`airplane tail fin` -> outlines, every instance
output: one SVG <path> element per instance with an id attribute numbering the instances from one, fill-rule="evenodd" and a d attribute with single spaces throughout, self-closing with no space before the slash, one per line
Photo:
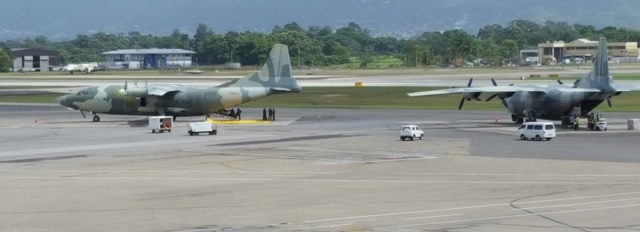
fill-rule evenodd
<path id="1" fill-rule="evenodd" d="M 263 66 L 261 71 L 241 78 L 224 84 L 217 87 L 268 87 L 277 92 L 300 92 L 301 88 L 293 77 L 292 74 L 288 46 L 281 44 L 275 44 L 272 48 Z"/>
<path id="2" fill-rule="evenodd" d="M 615 92 L 609 72 L 608 61 L 608 52 L 607 39 L 604 37 L 600 37 L 598 46 L 596 52 L 594 61 L 594 65 L 592 71 L 585 77 L 580 80 L 577 86 L 579 88 L 596 88 L 601 90 L 604 92 Z"/>

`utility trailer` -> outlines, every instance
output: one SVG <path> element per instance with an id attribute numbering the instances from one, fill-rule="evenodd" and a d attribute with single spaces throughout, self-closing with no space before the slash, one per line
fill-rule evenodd
<path id="1" fill-rule="evenodd" d="M 149 117 L 149 121 L 148 126 L 149 124 L 149 129 L 151 129 L 152 133 L 158 132 L 161 133 L 166 131 L 170 133 L 173 127 L 173 117 L 171 116 L 155 116 L 153 117 Z"/>
<path id="2" fill-rule="evenodd" d="M 194 135 L 198 135 L 201 133 L 207 133 L 210 135 L 216 135 L 217 133 L 217 128 L 214 128 L 213 124 L 206 122 L 192 122 L 188 124 L 189 130 L 188 129 L 188 134 L 192 136 Z"/>

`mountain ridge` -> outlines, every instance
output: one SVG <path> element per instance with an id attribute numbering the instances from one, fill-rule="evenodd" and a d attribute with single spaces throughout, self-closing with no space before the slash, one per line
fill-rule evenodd
<path id="1" fill-rule="evenodd" d="M 224 33 L 228 31 L 255 31 L 270 32 L 274 26 L 295 22 L 304 27 L 313 26 L 329 26 L 333 28 L 343 27 L 352 21 L 369 30 L 372 35 L 379 36 L 410 37 L 428 31 L 442 31 L 457 28 L 465 30 L 474 36 L 483 26 L 496 24 L 505 25 L 512 20 L 521 19 L 542 23 L 547 20 L 592 25 L 598 28 L 606 26 L 640 28 L 640 16 L 633 11 L 640 7 L 640 1 L 630 0 L 617 0 L 616 4 L 604 3 L 599 0 L 567 0 L 563 1 L 541 0 L 537 1 L 513 0 L 509 1 L 495 0 L 474 1 L 470 0 L 451 0 L 444 2 L 413 0 L 394 1 L 388 0 L 275 0 L 266 1 L 246 0 L 189 0 L 181 1 L 159 0 L 116 0 L 91 2 L 84 0 L 29 0 L 31 8 L 25 8 L 23 1 L 10 0 L 0 10 L 0 40 L 15 39 L 43 35 L 52 40 L 61 40 L 75 38 L 76 34 L 89 34 L 101 31 L 111 33 L 122 33 L 137 31 L 146 34 L 165 35 L 176 29 L 193 35 L 198 23 L 205 23 L 217 33 Z"/>

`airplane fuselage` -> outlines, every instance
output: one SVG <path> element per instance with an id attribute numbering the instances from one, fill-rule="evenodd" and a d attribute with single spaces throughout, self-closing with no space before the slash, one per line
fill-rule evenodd
<path id="1" fill-rule="evenodd" d="M 555 120 L 561 120 L 563 116 L 570 114 L 575 106 L 586 101 L 590 101 L 597 102 L 597 104 L 581 104 L 582 110 L 584 113 L 590 111 L 604 100 L 593 98 L 598 96 L 593 93 L 581 93 L 577 92 L 573 93 L 557 91 L 550 88 L 548 93 L 534 92 L 516 92 L 510 97 L 505 99 L 507 103 L 507 109 L 515 116 L 525 118 L 531 115 L 538 119 Z"/>
<path id="2" fill-rule="evenodd" d="M 128 115 L 161 115 L 184 116 L 200 116 L 212 113 L 250 101 L 270 95 L 274 93 L 269 87 L 235 87 L 213 88 L 196 88 L 190 87 L 183 91 L 179 91 L 168 93 L 163 96 L 150 95 L 143 97 L 127 97 L 119 93 L 122 87 L 115 85 L 108 86 L 97 86 L 84 89 L 73 95 L 67 95 L 56 100 L 60 104 L 78 110 L 99 114 Z"/>

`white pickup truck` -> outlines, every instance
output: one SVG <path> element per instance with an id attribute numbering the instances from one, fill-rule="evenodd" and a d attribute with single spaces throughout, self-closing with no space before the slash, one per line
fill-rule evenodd
<path id="1" fill-rule="evenodd" d="M 402 125 L 400 131 L 400 137 L 403 142 L 406 139 L 414 140 L 418 137 L 421 141 L 425 133 L 416 125 Z"/>

